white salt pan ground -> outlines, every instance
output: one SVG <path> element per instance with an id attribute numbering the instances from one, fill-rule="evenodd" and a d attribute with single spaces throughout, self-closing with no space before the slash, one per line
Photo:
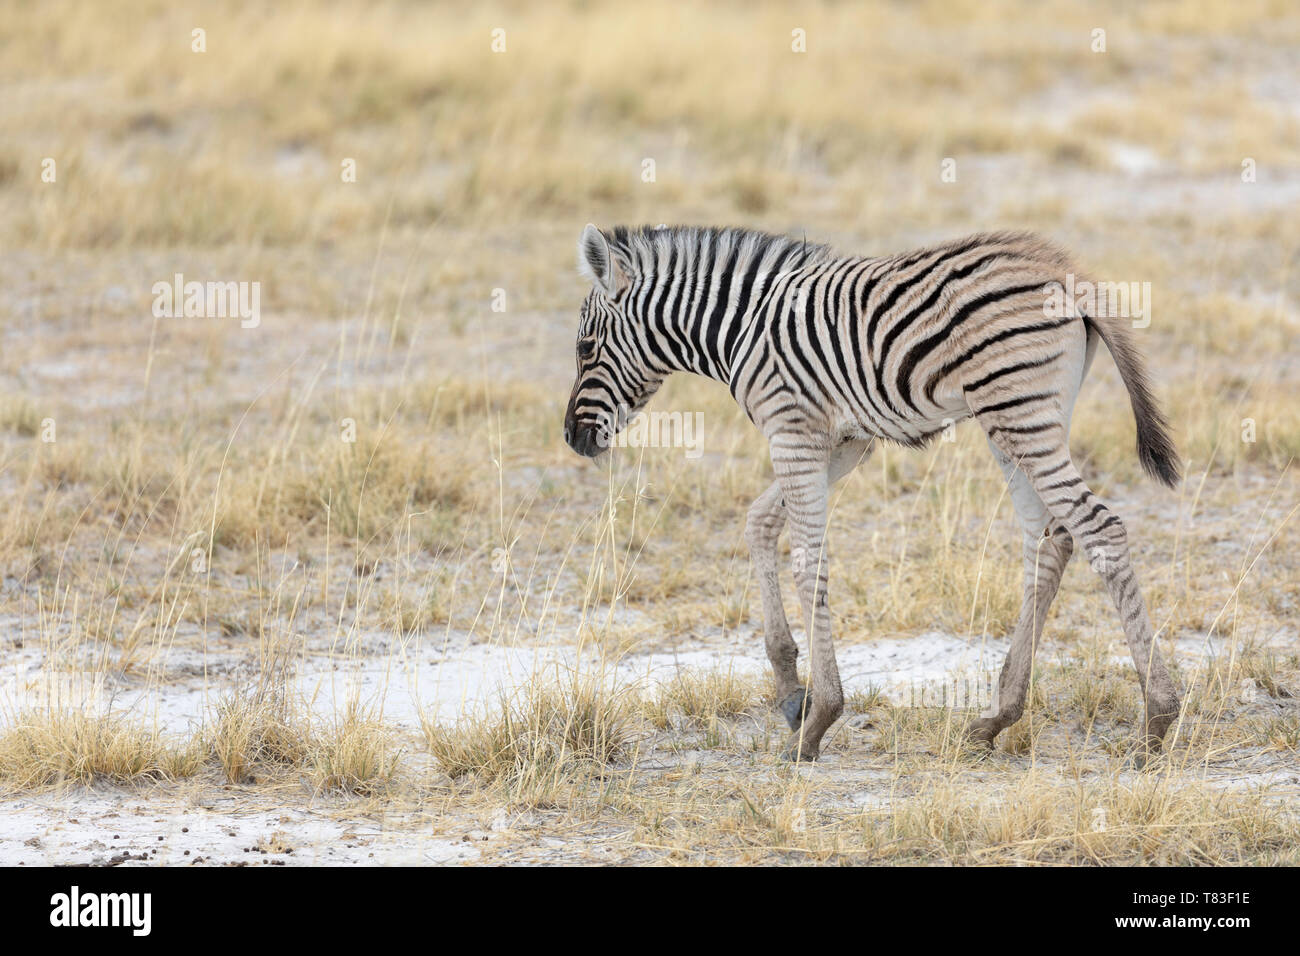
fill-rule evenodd
<path id="1" fill-rule="evenodd" d="M 648 689 L 680 672 L 732 671 L 738 675 L 762 676 L 770 672 L 760 634 L 748 634 L 720 644 L 663 652 L 627 654 L 612 665 L 570 646 L 516 647 L 472 643 L 462 634 L 372 656 L 308 655 L 296 667 L 296 686 L 316 714 L 327 718 L 356 697 L 390 724 L 409 729 L 418 728 L 422 711 L 442 723 L 495 704 L 534 677 L 564 675 L 576 667 L 620 685 L 635 683 Z M 182 672 L 182 678 L 118 679 L 111 674 L 50 672 L 40 651 L 29 647 L 17 653 L 0 680 L 0 713 L 13 714 L 55 702 L 74 707 L 90 706 L 130 712 L 168 731 L 185 732 L 197 726 L 234 683 L 228 676 L 243 658 L 228 654 L 208 654 L 206 685 L 202 658 L 189 651 L 172 651 L 158 668 L 163 675 Z M 1004 638 L 970 642 L 938 631 L 915 636 L 838 644 L 836 654 L 846 694 L 878 687 L 897 703 L 953 703 L 935 695 L 972 692 L 995 679 L 1008 645 Z M 1180 640 L 1175 653 L 1184 660 L 1196 662 L 1229 650 L 1205 638 Z M 1040 652 L 1044 657 L 1068 655 L 1070 647 L 1049 645 Z"/>
<path id="2" fill-rule="evenodd" d="M 296 685 L 315 713 L 327 718 L 354 697 L 378 711 L 386 721 L 407 729 L 418 727 L 421 710 L 440 721 L 449 721 L 497 702 L 536 676 L 562 675 L 576 667 L 620 685 L 635 683 L 649 688 L 679 672 L 731 671 L 739 675 L 763 676 L 771 670 L 759 635 L 727 645 L 627 655 L 611 665 L 569 646 L 509 647 L 469 643 L 463 636 L 371 657 L 307 656 L 296 668 Z M 162 672 L 188 671 L 192 676 L 174 680 L 118 680 L 110 674 L 50 672 L 39 651 L 24 650 L 0 681 L 0 712 L 15 713 L 55 701 L 67 706 L 105 708 L 134 714 L 171 732 L 190 731 L 233 684 L 224 674 L 233 669 L 233 658 L 209 653 L 207 684 L 202 677 L 202 660 L 187 652 L 172 652 Z M 979 644 L 935 632 L 902 639 L 886 639 L 837 646 L 837 657 L 846 693 L 877 687 L 903 702 L 924 686 L 928 692 L 953 680 L 985 683 L 995 674 L 1007 646 L 1004 639 Z"/>
<path id="3" fill-rule="evenodd" d="M 473 862 L 516 823 L 503 813 L 449 834 L 436 813 L 351 811 L 336 801 L 295 792 L 292 797 L 185 784 L 124 789 L 110 788 L 10 797 L 0 802 L 0 865 L 103 864 L 427 864 Z M 358 658 L 309 656 L 299 666 L 295 683 L 319 716 L 329 717 L 358 692 L 361 701 L 382 708 L 383 720 L 408 730 L 418 728 L 421 710 L 445 723 L 497 701 L 533 677 L 578 666 L 599 673 L 599 659 L 569 647 L 505 647 L 471 643 L 461 634 L 446 639 Z M 194 729 L 232 684 L 245 659 L 230 653 L 209 655 L 207 686 L 202 679 L 204 661 L 185 650 L 162 655 L 158 672 L 179 677 L 142 680 L 102 675 L 50 674 L 40 649 L 29 645 L 15 652 L 0 683 L 0 709 L 8 715 L 55 700 L 67 705 L 126 710 L 176 733 Z M 929 694 L 964 680 L 976 685 L 994 679 L 1006 649 L 1005 640 L 976 642 L 934 632 L 914 637 L 839 644 L 837 655 L 846 693 L 879 687 L 898 703 L 914 700 L 919 687 Z M 769 670 L 760 635 L 750 633 L 732 641 L 666 652 L 628 654 L 604 674 L 615 683 L 634 682 L 648 688 L 680 671 L 731 670 L 739 674 L 765 675 Z M 1204 640 L 1179 641 L 1175 654 L 1189 662 L 1231 651 Z M 1068 645 L 1050 645 L 1039 652 L 1044 658 L 1068 656 Z"/>

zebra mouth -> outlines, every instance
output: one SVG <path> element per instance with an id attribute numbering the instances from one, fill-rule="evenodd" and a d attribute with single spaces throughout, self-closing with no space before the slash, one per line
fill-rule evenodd
<path id="1" fill-rule="evenodd" d="M 595 458 L 609 449 L 613 437 L 604 425 L 580 422 L 571 428 L 566 426 L 564 436 L 566 442 L 573 451 L 586 458 Z"/>

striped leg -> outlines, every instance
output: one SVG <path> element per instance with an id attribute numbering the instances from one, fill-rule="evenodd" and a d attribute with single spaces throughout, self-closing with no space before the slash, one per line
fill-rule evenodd
<path id="1" fill-rule="evenodd" d="M 798 728 L 807 711 L 809 696 L 798 681 L 796 665 L 798 648 L 791 634 L 779 583 L 778 539 L 786 521 L 786 510 L 780 482 L 776 481 L 755 501 L 747 514 L 746 537 L 758 581 L 762 606 L 766 650 L 774 671 L 777 704 L 793 730 Z M 833 483 L 850 472 L 869 457 L 871 449 L 870 441 L 850 441 L 838 446 L 832 455 L 828 471 L 828 482 Z"/>
<path id="2" fill-rule="evenodd" d="M 784 760 L 813 760 L 819 755 L 822 736 L 843 710 L 843 695 L 831 637 L 827 586 L 828 576 L 828 555 L 826 535 L 831 454 L 822 442 L 805 435 L 782 434 L 772 438 L 771 451 L 774 470 L 785 501 L 791 536 L 791 563 L 808 636 L 812 703 L 806 717 L 786 742 L 781 754 Z"/>
<path id="3" fill-rule="evenodd" d="M 746 527 L 746 536 L 752 563 L 758 579 L 762 610 L 766 650 L 774 672 L 777 702 L 784 708 L 788 702 L 795 716 L 801 714 L 803 693 L 798 681 L 796 664 L 798 649 L 792 637 L 780 589 L 778 554 L 778 540 L 786 519 L 780 483 L 774 482 L 767 490 L 757 498 L 749 510 Z"/>
<path id="4" fill-rule="evenodd" d="M 1160 750 L 1164 736 L 1179 711 L 1179 698 L 1154 641 L 1153 632 L 1130 558 L 1127 533 L 1121 519 L 1091 492 L 1070 460 L 1062 422 L 1053 431 L 1043 431 L 1045 413 L 1040 402 L 1036 413 L 1027 410 L 1017 424 L 1012 424 L 1005 413 L 978 416 L 993 442 L 1023 468 L 1050 513 L 1067 529 L 1088 557 L 1091 568 L 1101 576 L 1120 615 L 1144 697 L 1146 712 L 1145 729 L 1138 758 L 1139 763 Z M 1053 449 L 1045 439 L 1054 432 L 1059 439 Z"/>
<path id="5" fill-rule="evenodd" d="M 1073 552 L 1073 543 L 1067 530 L 1052 517 L 1026 475 L 990 441 L 995 458 L 1006 476 L 1023 535 L 1024 591 L 1019 619 L 1012 634 L 1011 643 L 999 680 L 995 698 L 982 717 L 971 724 L 970 733 L 973 740 L 991 746 L 997 733 L 1021 719 L 1031 675 L 1033 659 L 1050 605 L 1057 592 L 1061 578 Z"/>
<path id="6" fill-rule="evenodd" d="M 1035 655 L 1046 617 L 1075 546 L 1067 527 L 1053 517 L 1025 471 L 990 437 L 989 448 L 1008 482 L 1010 496 L 1022 528 L 1022 552 L 1024 572 L 1024 590 L 1021 610 L 997 687 L 996 696 L 982 716 L 970 725 L 971 740 L 991 746 L 998 733 L 1021 719 Z M 1068 454 L 1068 428 L 1078 391 L 1092 363 L 1097 345 L 1097 338 L 1090 336 L 1058 355 L 1065 361 L 1041 366 L 1049 381 L 1059 386 L 1060 409 L 1055 421 L 1035 419 L 1030 431 L 1007 431 L 1004 435 L 1034 437 L 1041 434 L 1056 437 Z M 975 389 L 977 404 L 997 403 L 998 397 L 985 398 Z M 1044 432 L 1031 430 L 1046 427 Z"/>

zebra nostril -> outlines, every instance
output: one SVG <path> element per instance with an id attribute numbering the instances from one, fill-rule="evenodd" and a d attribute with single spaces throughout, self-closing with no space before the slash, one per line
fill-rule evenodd
<path id="1" fill-rule="evenodd" d="M 572 444 L 572 428 L 566 424 L 563 433 L 566 444 Z"/>

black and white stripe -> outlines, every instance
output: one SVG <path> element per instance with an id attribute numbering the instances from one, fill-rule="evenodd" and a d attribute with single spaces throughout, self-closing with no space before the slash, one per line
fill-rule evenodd
<path id="1" fill-rule="evenodd" d="M 581 454 L 596 455 L 672 372 L 689 371 L 722 381 L 769 441 L 776 480 L 750 510 L 747 534 L 760 583 L 767 643 L 783 707 L 794 729 L 787 756 L 816 756 L 824 731 L 841 711 L 842 697 L 831 641 L 827 593 L 826 504 L 829 485 L 864 459 L 877 439 L 919 448 L 960 418 L 976 418 L 1009 482 L 1024 534 L 1025 598 L 994 706 L 972 729 L 986 742 L 1021 715 L 1033 646 L 1075 542 L 1104 579 L 1122 619 L 1148 704 L 1147 744 L 1156 748 L 1176 714 L 1179 699 L 1152 642 L 1151 628 L 1130 562 L 1124 525 L 1086 486 L 1070 459 L 1067 440 L 1072 407 L 1099 340 L 1106 342 L 1125 382 L 1138 423 L 1139 456 L 1147 471 L 1168 485 L 1178 482 L 1178 462 L 1127 326 L 1106 316 L 1087 316 L 1072 304 L 1062 315 L 1045 310 L 1049 288 L 1074 271 L 1065 252 L 1029 233 L 989 233 L 887 257 L 838 256 L 825 246 L 747 230 L 684 227 L 599 230 L 589 225 L 579 241 L 579 268 L 594 284 L 583 306 L 578 338 L 578 372 L 565 420 L 566 441 Z M 776 540 L 789 523 L 796 578 L 810 638 L 812 695 L 797 682 L 794 650 L 777 583 Z"/>

